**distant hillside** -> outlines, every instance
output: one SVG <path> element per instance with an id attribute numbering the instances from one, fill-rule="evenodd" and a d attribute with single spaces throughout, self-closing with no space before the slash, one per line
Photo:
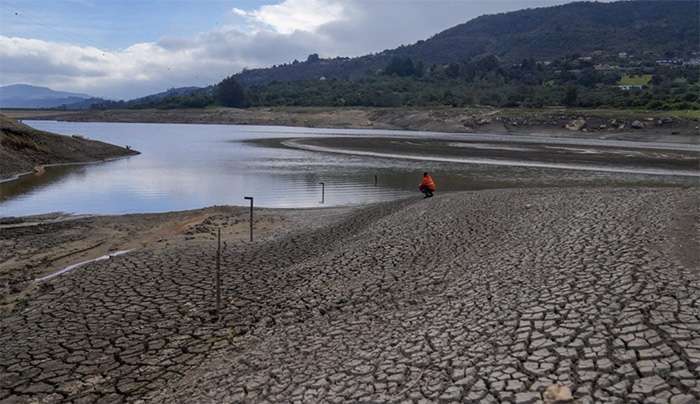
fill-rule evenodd
<path id="1" fill-rule="evenodd" d="M 190 86 L 190 87 L 171 88 L 165 91 L 147 96 L 134 99 L 127 101 L 127 104 L 134 105 L 142 105 L 154 103 L 158 102 L 169 97 L 186 96 L 203 89 L 199 87 Z"/>
<path id="2" fill-rule="evenodd" d="M 393 56 L 409 57 L 428 65 L 466 61 L 493 54 L 503 62 L 519 62 L 527 57 L 541 60 L 564 57 L 573 54 L 585 55 L 594 52 L 601 52 L 612 56 L 624 52 L 631 56 L 649 55 L 658 57 L 683 56 L 700 49 L 700 1 L 656 1 L 625 1 L 610 3 L 578 2 L 560 6 L 531 9 L 479 17 L 446 30 L 424 41 L 375 54 L 356 58 L 319 59 L 311 56 L 307 61 L 267 68 L 247 70 L 235 75 L 239 82 L 247 86 L 268 83 L 272 81 L 292 81 L 324 78 L 354 79 L 384 68 Z"/>
<path id="3" fill-rule="evenodd" d="M 62 105 L 78 103 L 87 99 L 91 98 L 91 96 L 84 94 L 59 91 L 56 91 L 46 87 L 41 87 L 24 84 L 14 84 L 0 87 L 0 107 L 7 108 L 51 108 L 58 107 Z"/>
<path id="4" fill-rule="evenodd" d="M 37 130 L 0 114 L 0 179 L 11 177 L 20 173 L 32 171 L 36 167 L 40 165 L 62 163 L 88 162 L 123 156 L 138 154 L 138 152 L 113 145 L 76 136 L 65 136 Z"/>

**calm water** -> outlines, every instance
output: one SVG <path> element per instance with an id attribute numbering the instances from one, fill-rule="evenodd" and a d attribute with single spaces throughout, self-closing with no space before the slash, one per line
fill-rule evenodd
<path id="1" fill-rule="evenodd" d="M 243 196 L 254 196 L 256 206 L 273 207 L 307 207 L 358 204 L 392 199 L 415 194 L 421 168 L 392 160 L 372 159 L 287 149 L 262 147 L 249 144 L 244 140 L 277 137 L 331 135 L 338 132 L 320 129 L 226 125 L 102 123 L 81 123 L 46 121 L 24 122 L 36 128 L 62 134 L 77 134 L 119 145 L 130 145 L 142 155 L 104 163 L 80 166 L 51 167 L 42 176 L 28 176 L 16 181 L 0 184 L 0 216 L 14 216 L 54 212 L 83 213 L 116 213 L 155 212 L 190 209 L 220 204 L 244 205 Z M 321 181 L 326 184 L 325 204 L 321 206 Z M 374 175 L 380 172 L 379 185 L 374 187 Z M 343 131 L 357 135 L 363 131 Z"/>
<path id="2" fill-rule="evenodd" d="M 214 205 L 245 205 L 244 196 L 253 196 L 257 207 L 309 207 L 359 204 L 419 195 L 416 188 L 423 170 L 434 172 L 440 191 L 531 185 L 542 186 L 639 181 L 647 181 L 643 178 L 590 172 L 582 173 L 530 168 L 461 165 L 325 153 L 254 145 L 244 141 L 249 139 L 370 134 L 386 136 L 429 136 L 421 133 L 394 131 L 341 130 L 254 126 L 177 124 L 86 123 L 45 121 L 24 122 L 36 128 L 63 134 L 77 134 L 119 145 L 129 145 L 140 151 L 141 155 L 110 162 L 91 165 L 49 168 L 44 175 L 24 177 L 17 181 L 0 183 L 0 216 L 16 216 L 54 212 L 111 214 L 145 212 L 159 212 L 199 208 Z M 321 187 L 319 182 L 326 183 L 325 204 L 321 205 Z M 374 175 L 379 175 L 379 184 L 374 186 Z"/>

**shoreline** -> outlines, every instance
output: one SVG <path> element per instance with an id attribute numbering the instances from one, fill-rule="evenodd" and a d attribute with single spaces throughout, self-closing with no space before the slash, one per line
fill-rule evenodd
<path id="1" fill-rule="evenodd" d="M 136 155 L 125 155 L 123 156 L 118 156 L 100 160 L 89 161 L 83 162 L 74 162 L 56 163 L 42 164 L 37 166 L 31 171 L 24 172 L 15 174 L 9 177 L 0 177 L 0 184 L 19 180 L 23 177 L 35 174 L 38 175 L 43 175 L 45 169 L 55 167 L 88 165 L 105 163 L 133 157 Z"/>
<path id="2" fill-rule="evenodd" d="M 45 168 L 71 164 L 91 164 L 140 154 L 138 151 L 86 138 L 79 135 L 61 135 L 36 129 L 0 113 L 0 183 L 17 180 L 22 177 L 34 173 L 42 173 Z"/>
<path id="3" fill-rule="evenodd" d="M 537 133 L 546 136 L 553 135 L 571 137 L 594 138 L 598 137 L 634 140 L 645 139 L 667 139 L 675 143 L 699 144 L 700 112 L 553 108 L 531 109 L 472 107 L 467 108 L 431 107 L 376 108 L 368 107 L 257 107 L 248 109 L 220 108 L 159 110 L 154 109 L 134 110 L 98 110 L 76 111 L 26 110 L 3 110 L 8 114 L 19 119 L 39 119 L 78 122 L 220 124 L 282 126 L 338 129 L 375 129 L 420 131 L 452 133 L 490 133 L 503 135 Z"/>
<path id="4" fill-rule="evenodd" d="M 330 142 L 326 139 L 297 139 L 284 140 L 279 143 L 293 149 L 350 155 L 397 159 L 403 159 L 421 161 L 429 161 L 462 164 L 478 164 L 498 166 L 513 167 L 547 168 L 551 169 L 570 170 L 649 175 L 666 176 L 700 177 L 700 171 L 665 170 L 642 168 L 620 168 L 600 166 L 590 166 L 561 163 L 533 162 L 516 160 L 503 160 L 480 157 L 450 157 L 431 155 L 419 155 L 392 153 L 385 152 L 336 148 L 327 146 L 308 144 L 309 141 L 316 143 Z M 389 140 L 385 138 L 372 138 L 378 142 Z M 362 139 L 366 141 L 371 139 Z"/>

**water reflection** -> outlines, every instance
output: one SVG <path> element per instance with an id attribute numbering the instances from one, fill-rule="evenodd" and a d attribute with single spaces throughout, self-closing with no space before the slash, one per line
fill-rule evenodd
<path id="1" fill-rule="evenodd" d="M 416 188 L 423 170 L 433 172 L 440 191 L 531 185 L 540 186 L 649 181 L 645 176 L 615 176 L 603 173 L 565 173 L 561 171 L 529 168 L 449 164 L 323 153 L 248 144 L 250 139 L 327 136 L 337 134 L 334 130 L 277 127 L 222 125 L 104 123 L 84 123 L 33 121 L 27 123 L 39 129 L 66 134 L 78 134 L 116 144 L 130 145 L 143 153 L 137 156 L 95 165 L 50 167 L 43 176 L 29 175 L 17 181 L 0 184 L 0 217 L 56 212 L 113 214 L 141 212 L 158 212 L 198 208 L 213 205 L 245 205 L 244 195 L 255 196 L 256 206 L 275 207 L 320 207 L 321 180 L 326 184 L 325 206 L 358 204 L 418 195 Z M 345 131 L 355 135 L 366 132 L 397 136 L 402 132 L 390 131 Z M 374 186 L 374 175 L 378 175 L 378 185 Z"/>

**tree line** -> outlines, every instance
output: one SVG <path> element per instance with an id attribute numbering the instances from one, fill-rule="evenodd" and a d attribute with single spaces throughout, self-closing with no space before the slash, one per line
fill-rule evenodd
<path id="1" fill-rule="evenodd" d="M 358 106 L 381 107 L 420 106 L 454 106 L 487 105 L 499 107 L 520 107 L 533 108 L 549 106 L 636 108 L 660 110 L 677 109 L 700 109 L 700 69 L 693 67 L 642 66 L 635 70 L 600 70 L 575 54 L 544 64 L 528 58 L 517 64 L 502 64 L 496 56 L 488 55 L 472 61 L 457 63 L 425 65 L 408 57 L 393 56 L 381 71 L 356 80 L 319 78 L 314 80 L 288 81 L 277 81 L 245 88 L 238 83 L 235 75 L 226 78 L 213 87 L 186 95 L 170 97 L 145 105 L 104 105 L 96 107 L 159 108 L 198 108 L 216 105 L 240 108 L 260 106 Z M 624 75 L 652 71 L 650 81 L 640 89 L 624 90 L 617 87 Z"/>

